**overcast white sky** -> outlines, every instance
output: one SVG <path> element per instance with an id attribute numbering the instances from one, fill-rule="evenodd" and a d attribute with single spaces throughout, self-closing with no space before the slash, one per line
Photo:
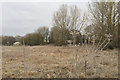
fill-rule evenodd
<path id="1" fill-rule="evenodd" d="M 38 27 L 43 26 L 48 26 L 50 29 L 52 26 L 52 20 L 54 12 L 59 9 L 59 7 L 63 4 L 72 5 L 76 5 L 83 10 L 87 8 L 87 2 L 6 2 L 2 3 L 2 14 L 1 13 L 0 11 L 0 15 L 2 15 L 2 19 L 1 21 L 0 19 L 0 24 L 2 21 L 2 35 L 8 35 L 13 36 L 20 35 L 22 36 L 28 33 L 34 32 Z"/>

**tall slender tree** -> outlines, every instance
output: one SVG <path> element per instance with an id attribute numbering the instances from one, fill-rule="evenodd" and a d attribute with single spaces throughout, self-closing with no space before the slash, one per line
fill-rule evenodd
<path id="1" fill-rule="evenodd" d="M 70 23 L 68 13 L 68 9 L 67 5 L 62 5 L 59 10 L 54 13 L 53 20 L 53 27 L 54 25 L 53 30 L 53 36 L 54 40 L 57 45 L 64 45 L 68 37 L 69 32 L 68 34 L 69 21 Z"/>
<path id="2" fill-rule="evenodd" d="M 53 27 L 54 25 L 53 30 L 53 37 L 55 41 L 56 44 L 56 42 L 60 44 L 60 43 L 65 44 L 65 41 L 70 38 L 70 32 L 71 32 L 75 33 L 73 32 L 78 31 L 80 32 L 85 24 L 85 22 L 86 16 L 81 13 L 79 8 L 76 6 L 75 5 L 73 6 L 68 7 L 67 5 L 62 5 L 59 10 L 55 12 L 53 19 Z M 74 37 L 74 43 L 76 43 L 76 37 Z"/>
<path id="3" fill-rule="evenodd" d="M 117 43 L 118 32 L 117 34 L 118 26 L 118 13 L 117 2 L 110 2 L 104 1 L 106 2 L 101 2 L 98 0 L 98 2 L 93 2 L 89 4 L 89 10 L 91 14 L 92 18 L 92 21 L 94 25 L 94 35 L 97 35 L 98 36 L 98 40 L 102 35 L 104 41 L 105 37 L 106 39 L 106 34 L 110 34 L 112 36 L 111 39 L 110 45 L 111 43 L 114 47 Z"/>

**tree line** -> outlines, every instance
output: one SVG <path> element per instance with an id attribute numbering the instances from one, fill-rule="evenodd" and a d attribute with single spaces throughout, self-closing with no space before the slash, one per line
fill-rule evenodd
<path id="1" fill-rule="evenodd" d="M 95 36 L 96 38 L 96 43 L 102 37 L 101 41 L 102 40 L 103 41 L 107 38 L 109 38 L 105 35 L 109 35 L 110 41 L 109 45 L 107 46 L 117 47 L 118 37 L 118 25 L 119 21 L 118 16 L 119 15 L 118 10 L 118 3 L 116 2 L 98 2 L 100 1 L 96 2 L 89 3 L 88 10 L 88 12 L 87 13 L 83 13 L 81 9 L 80 9 L 75 5 L 69 6 L 65 4 L 61 5 L 59 9 L 55 12 L 54 11 L 53 17 L 53 21 L 52 19 L 53 24 L 51 30 L 48 27 L 44 26 L 39 27 L 35 32 L 28 34 L 24 36 L 18 36 L 14 37 L 10 36 L 3 36 L 2 40 L 2 44 L 5 45 L 12 45 L 15 41 L 19 41 L 19 42 L 23 43 L 23 39 L 26 46 L 27 45 L 40 45 L 49 44 L 53 44 L 61 46 L 61 45 L 65 45 L 68 43 L 65 41 L 70 40 L 74 41 L 73 33 L 74 34 L 76 34 L 75 41 L 76 44 L 83 43 L 85 39 L 89 39 L 87 38 L 89 37 L 85 38 L 85 36 L 89 36 L 90 37 Z M 90 25 L 86 25 L 90 19 L 91 23 Z M 84 31 L 84 35 L 82 34 Z"/>

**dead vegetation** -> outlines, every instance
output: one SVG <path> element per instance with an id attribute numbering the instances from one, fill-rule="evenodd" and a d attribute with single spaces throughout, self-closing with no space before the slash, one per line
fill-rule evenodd
<path id="1" fill-rule="evenodd" d="M 78 46 L 77 49 L 79 50 L 75 51 L 74 48 L 76 47 L 68 47 L 62 46 L 64 47 L 50 46 L 27 46 L 25 47 L 25 51 L 24 53 L 23 52 L 23 47 L 21 46 L 3 46 L 2 51 L 2 71 L 3 69 L 2 77 L 4 78 L 8 77 L 13 78 L 22 78 L 26 77 L 31 78 L 72 78 L 77 77 L 81 78 L 85 78 L 85 61 L 87 61 L 86 68 L 86 77 L 89 78 L 97 77 L 98 79 L 99 77 L 106 78 L 117 78 L 118 70 L 118 53 L 117 49 L 111 50 L 107 50 L 100 52 L 100 51 L 97 53 L 92 52 L 92 51 L 89 45 L 88 50 L 90 51 L 87 53 L 85 46 Z M 24 64 L 24 54 L 25 53 L 26 57 L 26 67 Z M 76 51 L 78 55 L 77 62 L 76 60 Z M 25 69 L 26 71 L 27 74 L 25 74 Z M 76 69 L 78 70 L 75 70 Z"/>

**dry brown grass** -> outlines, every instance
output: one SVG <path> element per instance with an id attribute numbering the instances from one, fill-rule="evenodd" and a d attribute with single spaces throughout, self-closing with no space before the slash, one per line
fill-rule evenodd
<path id="1" fill-rule="evenodd" d="M 84 65 L 85 60 L 87 60 L 88 61 L 87 66 L 87 75 L 86 77 L 104 77 L 115 78 L 117 77 L 118 69 L 118 62 L 117 51 L 116 49 L 112 50 L 108 50 L 101 52 L 95 53 L 90 50 L 91 49 L 89 45 L 89 53 L 86 52 L 86 48 L 84 47 L 81 48 L 81 46 L 77 47 L 78 49 L 78 60 L 76 70 L 77 68 L 77 72 L 74 72 L 75 58 L 75 54 L 74 47 L 67 47 L 63 46 L 63 47 L 52 46 L 48 45 L 49 46 L 26 46 L 25 48 L 26 60 L 27 72 L 27 76 L 24 75 L 24 58 L 23 47 L 21 46 L 3 46 L 2 51 L 2 68 L 3 72 L 2 77 L 7 78 L 5 77 L 19 78 L 23 77 L 42 78 L 61 78 L 76 77 L 75 73 L 79 74 L 78 75 L 78 77 L 85 77 L 85 69 Z M 96 55 L 100 54 L 99 55 L 99 56 Z"/>

